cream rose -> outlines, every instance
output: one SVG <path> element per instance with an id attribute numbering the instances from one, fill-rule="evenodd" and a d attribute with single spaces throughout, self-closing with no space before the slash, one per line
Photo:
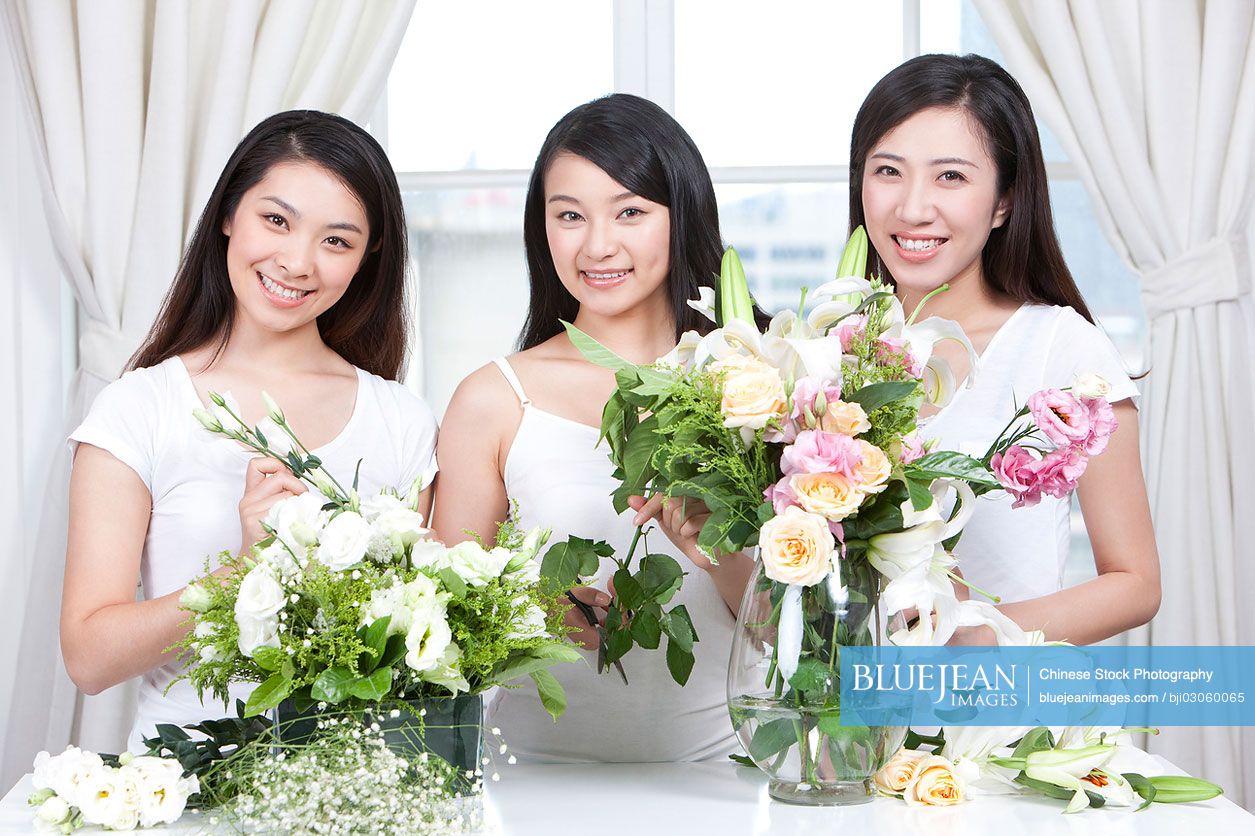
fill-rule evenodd
<path id="1" fill-rule="evenodd" d="M 819 420 L 819 428 L 826 432 L 839 433 L 851 436 L 856 436 L 871 429 L 871 424 L 865 411 L 859 404 L 837 400 L 828 403 L 826 410 Z"/>
<path id="2" fill-rule="evenodd" d="M 760 554 L 767 577 L 774 581 L 794 585 L 811 586 L 823 580 L 831 571 L 835 548 L 833 537 L 826 518 L 793 505 L 763 525 L 759 540 Z"/>
<path id="3" fill-rule="evenodd" d="M 860 463 L 854 470 L 854 476 L 858 489 L 864 494 L 871 494 L 878 493 L 885 488 L 892 469 L 889 459 L 881 449 L 863 440 L 857 440 L 860 450 L 862 459 Z"/>
<path id="4" fill-rule="evenodd" d="M 877 788 L 882 794 L 891 795 L 899 795 L 903 792 L 914 776 L 917 766 L 924 758 L 928 757 L 928 752 L 903 748 L 899 750 L 875 775 L 874 782 Z"/>
<path id="5" fill-rule="evenodd" d="M 787 412 L 787 399 L 782 379 L 775 368 L 756 358 L 742 355 L 735 355 L 711 364 L 708 371 L 724 374 L 721 409 L 726 427 L 764 428 L 770 419 L 783 420 Z"/>
<path id="6" fill-rule="evenodd" d="M 962 784 L 956 775 L 953 764 L 945 757 L 930 755 L 917 764 L 911 780 L 903 790 L 903 797 L 909 806 L 951 806 L 964 802 L 966 795 Z"/>
<path id="7" fill-rule="evenodd" d="M 823 472 L 811 474 L 798 473 L 790 477 L 790 485 L 803 509 L 832 521 L 839 521 L 857 511 L 865 496 L 851 480 L 838 473 Z"/>

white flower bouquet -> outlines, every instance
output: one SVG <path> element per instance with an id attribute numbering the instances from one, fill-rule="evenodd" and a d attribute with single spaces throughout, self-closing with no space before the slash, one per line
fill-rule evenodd
<path id="1" fill-rule="evenodd" d="M 195 775 L 186 776 L 178 761 L 155 757 L 126 755 L 108 758 L 71 746 L 56 757 L 40 751 L 34 762 L 33 785 L 36 791 L 27 800 L 36 809 L 36 820 L 42 827 L 66 833 L 91 825 L 117 830 L 153 827 L 174 822 L 182 815 L 189 798 L 200 789 Z"/>

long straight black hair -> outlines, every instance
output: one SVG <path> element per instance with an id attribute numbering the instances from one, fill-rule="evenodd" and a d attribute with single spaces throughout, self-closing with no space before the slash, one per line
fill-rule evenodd
<path id="1" fill-rule="evenodd" d="M 631 94 L 613 94 L 582 105 L 565 115 L 550 131 L 541 148 L 530 177 L 524 212 L 524 241 L 530 280 L 530 294 L 528 315 L 517 342 L 519 350 L 531 348 L 561 332 L 560 320 L 574 321 L 579 305 L 560 283 L 547 240 L 544 177 L 555 157 L 568 152 L 591 162 L 633 194 L 668 207 L 670 213 L 669 294 L 677 339 L 686 330 L 708 331 L 713 325 L 686 303 L 698 297 L 698 286 L 715 287 L 723 251 L 719 228 L 718 209 L 712 182 L 700 152 L 684 129 L 660 106 Z"/>
<path id="2" fill-rule="evenodd" d="M 308 110 L 295 110 L 272 115 L 253 128 L 234 150 L 209 197 L 155 323 L 126 368 L 131 369 L 155 366 L 169 357 L 215 343 L 215 359 L 225 346 L 233 324 L 236 304 L 225 260 L 229 238 L 223 231 L 224 222 L 233 216 L 243 195 L 278 164 L 304 161 L 317 165 L 342 182 L 356 197 L 366 212 L 370 232 L 365 257 L 343 296 L 316 320 L 323 343 L 352 364 L 389 379 L 398 379 L 404 366 L 409 328 L 405 301 L 406 227 L 397 179 L 383 149 L 364 129 L 337 115 Z"/>
<path id="3" fill-rule="evenodd" d="M 982 131 L 988 152 L 998 167 L 997 192 L 1008 199 L 1011 207 L 1004 223 L 992 230 L 981 256 L 984 279 L 992 288 L 1018 301 L 1070 306 L 1092 323 L 1093 319 L 1064 260 L 1055 231 L 1040 140 L 1028 98 L 1014 78 L 997 63 L 979 55 L 960 56 L 936 54 L 913 58 L 890 72 L 874 86 L 857 113 L 852 134 L 850 157 L 850 231 L 866 221 L 861 197 L 865 163 L 878 141 L 913 115 L 929 108 L 961 109 Z M 872 246 L 868 258 L 869 274 L 882 261 Z"/>

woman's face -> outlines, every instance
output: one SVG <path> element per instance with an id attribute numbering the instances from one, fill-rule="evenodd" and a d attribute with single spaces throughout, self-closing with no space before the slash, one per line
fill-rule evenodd
<path id="1" fill-rule="evenodd" d="M 669 267 L 670 209 L 632 193 L 596 165 L 579 156 L 567 153 L 556 156 L 543 177 L 547 238 L 555 269 L 564 287 L 579 303 L 581 311 L 609 317 L 624 313 L 648 302 L 666 304 Z"/>
<path id="2" fill-rule="evenodd" d="M 944 283 L 952 284 L 970 277 L 981 279 L 980 256 L 992 230 L 1004 222 L 1011 205 L 997 193 L 998 170 L 987 150 L 978 126 L 962 110 L 933 108 L 918 112 L 876 142 L 864 163 L 862 198 L 869 238 L 904 297 L 915 300 Z"/>
<path id="3" fill-rule="evenodd" d="M 341 181 L 322 167 L 309 162 L 291 162 L 274 165 L 258 183 L 244 193 L 233 215 L 223 225 L 223 233 L 229 238 L 226 259 L 238 315 L 267 331 L 286 332 L 311 324 L 342 297 L 360 266 L 367 249 L 370 232 L 365 211 L 355 196 Z"/>

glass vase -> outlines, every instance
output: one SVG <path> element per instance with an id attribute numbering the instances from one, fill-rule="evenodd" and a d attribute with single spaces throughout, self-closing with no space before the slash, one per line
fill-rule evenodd
<path id="1" fill-rule="evenodd" d="M 808 805 L 847 805 L 868 802 L 873 796 L 872 777 L 902 745 L 907 726 L 871 726 L 840 723 L 840 648 L 873 645 L 883 640 L 878 607 L 881 576 L 864 560 L 842 566 L 842 584 L 826 581 L 807 587 L 790 587 L 766 577 L 761 559 L 743 597 L 736 624 L 728 676 L 729 711 L 734 729 L 753 762 L 768 775 L 770 796 L 784 802 Z M 793 674 L 787 675 L 792 663 L 788 650 L 782 658 L 781 649 L 800 645 Z"/>

